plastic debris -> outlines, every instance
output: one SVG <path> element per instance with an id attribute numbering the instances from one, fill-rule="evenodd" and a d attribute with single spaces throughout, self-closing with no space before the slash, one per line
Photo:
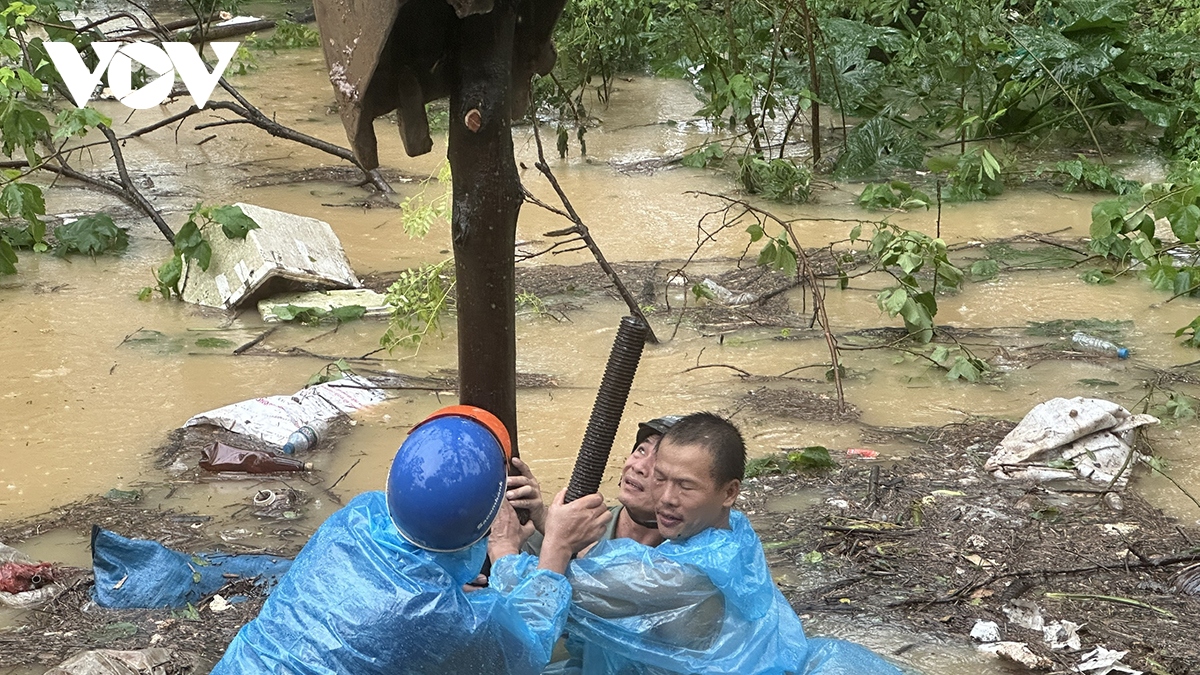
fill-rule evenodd
<path id="1" fill-rule="evenodd" d="M 1135 670 L 1119 662 L 1129 652 L 1123 651 L 1109 650 L 1103 647 L 1098 647 L 1083 656 L 1081 663 L 1073 668 L 1071 672 L 1087 673 L 1091 675 L 1108 675 L 1113 672 L 1127 675 L 1142 675 L 1142 671 Z"/>
<path id="2" fill-rule="evenodd" d="M 43 605 L 64 591 L 66 587 L 58 578 L 58 572 L 51 563 L 38 563 L 16 549 L 0 543 L 0 606 L 10 607 L 18 609 L 34 609 Z"/>
<path id="3" fill-rule="evenodd" d="M 243 472 L 256 474 L 278 472 L 304 471 L 312 468 L 312 462 L 303 462 L 290 457 L 261 451 L 241 449 L 215 441 L 202 455 L 199 464 L 202 469 L 213 472 Z"/>
<path id="4" fill-rule="evenodd" d="M 1122 487 L 1127 483 L 1130 472 L 1136 429 L 1142 426 L 1158 423 L 1158 419 L 1149 415 L 1131 413 L 1120 405 L 1101 399 L 1076 397 L 1071 399 L 1056 398 L 1035 406 L 993 451 L 984 467 L 999 479 L 1020 478 L 1038 480 L 1069 479 L 1079 477 L 1106 484 L 1114 482 L 1116 487 Z"/>
<path id="5" fill-rule="evenodd" d="M 313 286 L 328 289 L 356 288 L 361 285 L 350 266 L 341 244 L 329 224 L 319 220 L 238 202 L 243 213 L 253 219 L 260 227 L 248 232 L 244 239 L 231 239 L 224 235 L 219 224 L 210 223 L 201 228 L 213 251 L 208 269 L 203 271 L 195 261 L 190 261 L 181 285 L 183 301 L 212 307 L 236 309 L 263 296 L 290 290 L 312 290 Z"/>
<path id="6" fill-rule="evenodd" d="M 706 278 L 699 284 L 704 288 L 721 304 L 733 306 L 750 304 L 756 301 L 759 296 L 755 294 L 746 292 L 740 293 L 735 293 L 721 285 L 711 279 Z"/>
<path id="7" fill-rule="evenodd" d="M 216 593 L 212 598 L 209 604 L 209 608 L 212 612 L 217 613 L 223 612 L 231 608 L 232 604 L 225 599 L 222 595 Z"/>
<path id="8" fill-rule="evenodd" d="M 1043 627 L 1043 634 L 1045 642 L 1049 645 L 1052 650 L 1066 649 L 1077 651 L 1081 649 L 1081 639 L 1078 634 L 1078 630 L 1083 626 L 1070 621 L 1064 620 L 1048 624 Z"/>
<path id="9" fill-rule="evenodd" d="M 195 605 L 227 584 L 240 578 L 257 579 L 256 584 L 267 593 L 289 568 L 292 561 L 284 557 L 264 555 L 233 555 L 214 553 L 191 555 L 171 550 L 154 541 L 127 538 L 94 526 L 91 541 L 95 579 L 93 598 L 99 606 L 116 609 L 182 607 L 191 604 Z"/>
<path id="10" fill-rule="evenodd" d="M 369 289 L 350 289 L 345 290 L 317 291 L 276 295 L 258 302 L 258 311 L 265 322 L 277 322 L 281 321 L 278 311 L 290 305 L 295 307 L 319 309 L 330 313 L 334 308 L 359 306 L 365 309 L 363 316 L 385 316 L 391 311 L 385 296 Z"/>
<path id="11" fill-rule="evenodd" d="M 1045 626 L 1045 621 L 1040 607 L 1035 603 L 1019 600 L 1015 600 L 1010 604 L 1004 607 L 1003 611 L 1011 623 L 1022 628 L 1040 632 Z"/>
<path id="12" fill-rule="evenodd" d="M 985 643 L 998 642 L 1001 640 L 1001 636 L 998 624 L 992 621 L 988 621 L 978 620 L 972 628 L 969 636 L 977 641 Z"/>
<path id="13" fill-rule="evenodd" d="M 56 667 L 47 671 L 45 675 L 187 675 L 198 671 L 197 665 L 198 659 L 194 654 L 163 648 L 149 648 L 135 651 L 100 650 L 83 652 L 68 659 Z"/>
<path id="14" fill-rule="evenodd" d="M 1008 659 L 1032 669 L 1049 669 L 1054 664 L 1048 659 L 1032 652 L 1025 643 L 1006 641 L 1001 641 L 982 644 L 977 646 L 978 651 L 1000 658 Z"/>
<path id="15" fill-rule="evenodd" d="M 846 455 L 849 457 L 854 457 L 862 459 L 874 459 L 879 457 L 878 452 L 874 450 L 865 448 L 850 448 L 846 450 Z"/>
<path id="16" fill-rule="evenodd" d="M 1127 359 L 1129 356 L 1129 348 L 1121 347 L 1109 341 L 1081 332 L 1075 332 L 1071 339 L 1073 346 L 1083 351 L 1115 356 L 1120 359 Z"/>
<path id="17" fill-rule="evenodd" d="M 282 447 L 293 432 L 305 424 L 329 422 L 341 415 L 345 415 L 381 402 L 386 396 L 384 391 L 365 379 L 354 375 L 347 375 L 341 379 L 307 388 L 291 396 L 274 396 L 244 401 L 193 416 L 184 426 L 210 425 L 257 438 L 265 442 Z"/>

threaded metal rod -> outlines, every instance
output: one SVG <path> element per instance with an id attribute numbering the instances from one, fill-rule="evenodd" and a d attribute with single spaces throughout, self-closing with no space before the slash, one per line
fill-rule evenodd
<path id="1" fill-rule="evenodd" d="M 566 503 L 598 491 L 645 343 L 648 326 L 633 316 L 626 316 L 621 321 L 614 342 L 565 495 Z"/>

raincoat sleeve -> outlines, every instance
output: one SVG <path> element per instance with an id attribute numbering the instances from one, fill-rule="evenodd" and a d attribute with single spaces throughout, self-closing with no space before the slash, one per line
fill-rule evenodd
<path id="1" fill-rule="evenodd" d="M 567 629 L 569 647 L 582 675 L 656 675 L 663 673 L 765 675 L 898 675 L 899 671 L 862 647 L 835 640 L 821 650 L 821 661 L 808 669 L 809 644 L 796 614 L 774 584 L 759 541 L 744 515 L 732 512 L 730 529 L 709 529 L 682 543 L 667 542 L 653 549 L 629 540 L 616 540 L 599 545 L 588 557 L 572 562 L 568 575 L 574 593 Z M 849 659 L 842 663 L 843 646 Z"/>
<path id="2" fill-rule="evenodd" d="M 498 561 L 498 573 L 507 581 L 503 592 L 490 588 L 464 593 L 461 587 L 477 575 L 486 553 L 486 540 L 456 553 L 430 553 L 401 539 L 390 521 L 382 493 L 365 493 L 328 519 L 313 536 L 255 619 L 241 629 L 212 673 L 226 675 L 287 672 L 299 675 L 427 675 L 450 673 L 488 673 L 537 674 L 548 664 L 551 646 L 562 629 L 569 600 L 569 588 L 563 576 L 537 569 L 519 559 Z"/>

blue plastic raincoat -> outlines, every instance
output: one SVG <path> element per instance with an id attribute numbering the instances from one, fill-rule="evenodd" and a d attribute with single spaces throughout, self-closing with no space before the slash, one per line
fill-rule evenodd
<path id="1" fill-rule="evenodd" d="M 668 673 L 763 675 L 899 675 L 900 671 L 861 646 L 838 640 L 807 640 L 797 615 L 775 585 L 758 538 L 745 515 L 733 510 L 730 515 L 730 530 L 710 528 L 681 543 L 666 542 L 652 549 L 626 538 L 601 543 L 586 557 L 572 563 L 568 573 L 574 595 L 567 632 L 573 664 L 563 672 L 580 672 L 584 675 L 634 675 Z"/>
<path id="2" fill-rule="evenodd" d="M 486 539 L 459 553 L 428 552 L 402 539 L 391 522 L 382 491 L 362 494 L 332 516 L 314 534 L 255 619 L 240 630 L 212 675 L 242 675 L 285 672 L 298 675 L 437 674 L 483 675 L 493 673 L 538 674 L 549 661 L 553 644 L 562 632 L 571 595 L 564 576 L 535 568 L 537 560 L 524 556 L 506 556 L 492 567 L 492 587 L 465 594 L 460 588 L 478 574 L 486 553 Z"/>

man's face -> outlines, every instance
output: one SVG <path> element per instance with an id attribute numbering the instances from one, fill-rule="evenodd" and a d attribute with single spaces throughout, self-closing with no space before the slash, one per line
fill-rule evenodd
<path id="1" fill-rule="evenodd" d="M 659 532 L 669 540 L 684 540 L 710 527 L 728 527 L 728 510 L 736 500 L 740 487 L 740 480 L 732 480 L 722 485 L 717 484 L 713 475 L 713 461 L 709 451 L 698 445 L 677 445 L 668 441 L 659 444 L 654 465 L 654 493 L 656 500 L 656 513 Z"/>
<path id="2" fill-rule="evenodd" d="M 638 520 L 649 521 L 654 519 L 655 501 L 652 491 L 656 449 L 661 438 L 661 434 L 653 434 L 637 445 L 624 464 L 621 475 L 619 501 Z"/>

